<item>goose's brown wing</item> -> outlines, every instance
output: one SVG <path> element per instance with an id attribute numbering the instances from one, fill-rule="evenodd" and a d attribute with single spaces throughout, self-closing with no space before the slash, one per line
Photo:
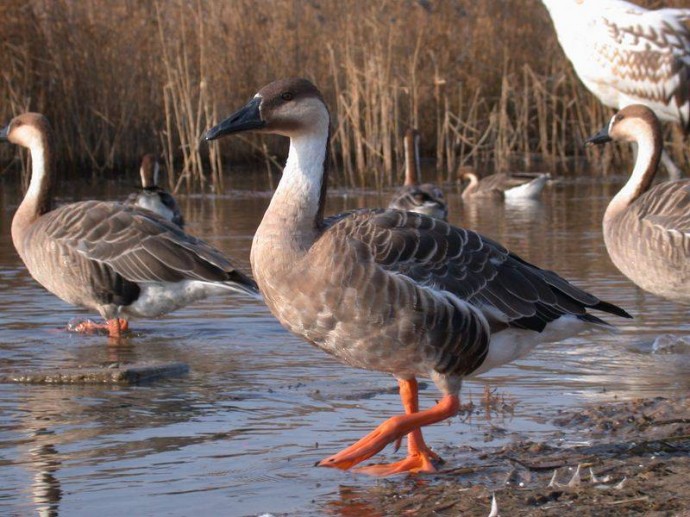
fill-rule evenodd
<path id="1" fill-rule="evenodd" d="M 502 173 L 496 173 L 498 174 L 493 174 L 480 179 L 478 188 L 478 192 L 503 191 L 510 187 L 509 180 L 509 175 Z"/>
<path id="2" fill-rule="evenodd" d="M 655 226 L 661 231 L 676 234 L 677 238 L 683 238 L 688 242 L 687 246 L 690 246 L 690 180 L 679 180 L 672 182 L 665 182 L 657 185 L 640 198 L 632 207 L 639 218 Z"/>
<path id="3" fill-rule="evenodd" d="M 250 292 L 256 292 L 256 286 L 250 278 L 236 269 L 220 252 L 204 242 L 185 233 L 173 224 L 146 210 L 118 203 L 95 201 L 88 201 L 64 206 L 57 210 L 44 230 L 49 237 L 62 245 L 69 247 L 90 260 L 106 265 L 129 282 L 176 282 L 184 280 L 231 283 Z"/>
<path id="4" fill-rule="evenodd" d="M 403 275 L 422 285 L 448 292 L 480 309 L 491 323 L 542 331 L 549 322 L 570 313 L 586 321 L 604 323 L 598 318 L 586 312 L 589 307 L 629 318 L 626 312 L 574 286 L 556 274 L 530 264 L 497 243 L 475 232 L 455 227 L 439 220 L 417 214 L 392 210 L 356 212 L 336 223 L 330 230 L 344 241 L 350 239 L 362 243 L 369 249 L 378 265 L 391 273 Z"/>

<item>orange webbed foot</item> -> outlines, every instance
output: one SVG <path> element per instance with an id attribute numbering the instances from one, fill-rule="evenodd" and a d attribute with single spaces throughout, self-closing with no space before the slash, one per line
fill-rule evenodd
<path id="1" fill-rule="evenodd" d="M 336 454 L 318 462 L 317 466 L 331 467 L 346 470 L 359 463 L 373 456 L 382 450 L 387 445 L 400 439 L 405 433 L 396 433 L 396 420 L 404 417 L 393 417 L 380 425 L 372 432 L 354 444 Z"/>
<path id="2" fill-rule="evenodd" d="M 420 452 L 416 454 L 409 455 L 403 460 L 389 464 L 381 464 L 359 467 L 353 470 L 356 472 L 374 476 L 383 477 L 404 473 L 433 473 L 437 472 L 437 464 L 442 464 L 443 460 L 438 457 L 435 453 L 430 451 L 426 452 Z"/>
<path id="3" fill-rule="evenodd" d="M 96 323 L 90 320 L 83 320 L 76 323 L 72 323 L 68 324 L 68 330 L 73 332 L 86 333 L 90 333 L 106 331 L 109 337 L 113 338 L 117 338 L 121 337 L 122 333 L 128 331 L 128 320 L 115 318 L 107 321 L 105 324 Z"/>
<path id="4" fill-rule="evenodd" d="M 440 461 L 439 457 L 427 448 L 423 440 L 420 427 L 441 421 L 457 413 L 459 406 L 459 401 L 456 395 L 447 395 L 434 407 L 427 410 L 394 417 L 389 419 L 380 425 L 372 432 L 354 444 L 338 453 L 321 461 L 316 465 L 337 468 L 346 470 L 371 457 L 382 450 L 387 444 L 397 442 L 407 434 L 409 453 L 406 459 L 390 465 L 378 465 L 360 468 L 356 471 L 382 476 L 403 472 L 436 472 L 433 461 Z"/>

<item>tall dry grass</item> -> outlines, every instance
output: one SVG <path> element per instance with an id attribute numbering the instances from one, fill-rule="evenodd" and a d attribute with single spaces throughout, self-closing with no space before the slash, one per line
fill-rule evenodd
<path id="1" fill-rule="evenodd" d="M 439 182 L 455 179 L 457 168 L 467 166 L 490 169 L 532 168 L 571 171 L 585 153 L 612 152 L 582 149 L 583 138 L 599 128 L 610 115 L 580 84 L 559 47 L 549 18 L 539 0 L 384 0 L 352 3 L 339 0 L 153 0 L 147 3 L 136 0 L 6 0 L 0 4 L 0 42 L 5 59 L 0 71 L 0 115 L 5 120 L 26 109 L 47 113 L 56 130 L 60 157 L 68 171 L 88 170 L 95 178 L 107 174 L 135 174 L 140 155 L 159 152 L 168 167 L 170 189 L 223 190 L 223 167 L 243 160 L 262 160 L 270 178 L 286 148 L 284 141 L 256 136 L 228 139 L 210 147 L 201 141 L 202 132 L 245 101 L 262 85 L 278 77 L 299 75 L 311 78 L 322 90 L 333 112 L 332 158 L 336 165 L 335 181 L 350 186 L 385 186 L 400 183 L 403 154 L 401 136 L 408 125 L 421 129 L 424 155 L 434 159 Z M 667 140 L 675 160 L 687 167 L 690 156 L 680 129 L 668 127 Z M 640 1 L 648 7 L 680 6 L 687 0 Z M 596 160 L 611 160 L 613 155 L 595 155 Z"/>

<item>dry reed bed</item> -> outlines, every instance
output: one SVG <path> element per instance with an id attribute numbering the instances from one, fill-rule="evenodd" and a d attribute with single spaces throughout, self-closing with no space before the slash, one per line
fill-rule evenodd
<path id="1" fill-rule="evenodd" d="M 110 171 L 135 171 L 139 155 L 153 151 L 160 153 L 169 171 L 169 188 L 188 190 L 222 190 L 224 161 L 263 160 L 270 177 L 285 143 L 260 137 L 227 139 L 218 147 L 201 143 L 202 132 L 245 101 L 258 87 L 279 76 L 306 75 L 321 88 L 333 112 L 332 158 L 336 165 L 336 182 L 351 186 L 389 186 L 400 182 L 402 158 L 401 136 L 408 125 L 421 129 L 424 156 L 434 156 L 438 181 L 453 181 L 460 166 L 506 170 L 514 167 L 552 169 L 569 159 L 583 156 L 582 139 L 600 127 L 610 114 L 581 86 L 559 48 L 548 15 L 538 0 L 435 1 L 393 0 L 354 3 L 337 0 L 282 0 L 266 1 L 168 0 L 108 2 L 104 0 L 7 0 L 0 4 L 0 35 L 5 64 L 0 72 L 0 114 L 4 120 L 27 109 L 47 113 L 57 132 L 60 156 L 71 171 L 87 167 L 95 177 Z M 690 157 L 681 130 L 668 127 L 667 139 L 676 160 L 686 166 Z M 651 7 L 681 5 L 683 0 L 640 2 Z"/>

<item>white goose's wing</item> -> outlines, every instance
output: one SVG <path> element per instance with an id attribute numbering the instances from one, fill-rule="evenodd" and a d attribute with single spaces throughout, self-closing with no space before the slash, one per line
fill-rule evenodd
<path id="1" fill-rule="evenodd" d="M 568 53 L 578 74 L 590 90 L 609 106 L 621 108 L 629 104 L 642 103 L 652 108 L 662 119 L 678 121 L 684 128 L 690 123 L 690 33 L 679 17 L 690 17 L 690 9 L 649 11 L 625 2 L 615 2 L 591 8 L 590 18 L 583 29 L 571 37 L 578 39 L 570 43 L 571 49 Z"/>

